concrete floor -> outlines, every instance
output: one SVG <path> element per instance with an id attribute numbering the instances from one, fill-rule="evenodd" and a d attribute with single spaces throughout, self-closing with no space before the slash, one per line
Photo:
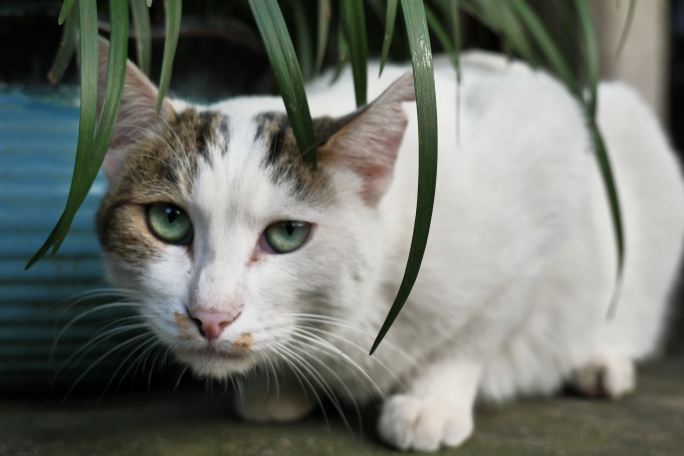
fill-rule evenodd
<path id="1" fill-rule="evenodd" d="M 367 456 L 393 453 L 378 442 L 373 430 L 374 411 L 365 412 L 363 431 L 354 422 L 349 430 L 331 411 L 328 425 L 320 414 L 293 425 L 255 425 L 238 421 L 230 414 L 227 397 L 190 391 L 172 393 L 109 394 L 104 400 L 69 398 L 63 406 L 52 400 L 22 400 L 5 398 L 0 401 L 0 455 L 163 455 L 167 456 L 238 455 L 342 455 Z M 477 431 L 461 450 L 444 450 L 439 454 L 479 455 L 684 455 L 684 358 L 674 358 L 647 366 L 641 370 L 639 391 L 636 395 L 615 403 L 582 399 L 565 396 L 550 400 L 527 400 L 499 408 L 481 408 L 477 414 Z"/>

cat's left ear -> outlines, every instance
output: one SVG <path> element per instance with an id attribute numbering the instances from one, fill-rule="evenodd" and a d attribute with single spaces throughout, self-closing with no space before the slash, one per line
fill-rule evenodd
<path id="1" fill-rule="evenodd" d="M 412 74 L 406 73 L 398 79 L 375 100 L 359 110 L 336 121 L 341 127 L 331 135 L 319 149 L 319 153 L 337 164 L 350 168 L 363 179 L 362 197 L 370 205 L 376 205 L 389 187 L 392 179 L 395 160 L 408 122 L 401 103 L 415 101 L 415 92 Z"/>

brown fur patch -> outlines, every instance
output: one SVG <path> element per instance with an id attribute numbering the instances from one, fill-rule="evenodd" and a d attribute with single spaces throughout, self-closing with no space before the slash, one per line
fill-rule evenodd
<path id="1" fill-rule="evenodd" d="M 334 198 L 334 193 L 330 181 L 330 171 L 328 166 L 333 156 L 325 146 L 326 142 L 347 122 L 346 118 L 337 119 L 329 117 L 318 118 L 314 120 L 314 132 L 318 149 L 318 165 L 315 170 L 304 160 L 303 155 L 298 146 L 292 129 L 286 114 L 282 113 L 267 112 L 258 115 L 255 119 L 258 125 L 256 134 L 257 138 L 261 138 L 267 143 L 269 148 L 264 161 L 264 165 L 271 169 L 271 176 L 277 185 L 288 181 L 292 183 L 295 196 L 309 201 L 321 203 L 330 203 Z"/>
<path id="2" fill-rule="evenodd" d="M 99 238 L 105 250 L 116 253 L 126 262 L 136 265 L 142 261 L 156 255 L 162 244 L 148 232 L 144 207 L 154 202 L 169 202 L 183 208 L 189 200 L 199 159 L 208 160 L 207 147 L 212 144 L 225 149 L 227 138 L 227 118 L 218 112 L 200 112 L 191 108 L 171 116 L 166 122 L 161 120 L 150 126 L 125 149 L 126 158 L 115 180 L 111 183 L 98 211 L 96 223 Z"/>
<path id="3" fill-rule="evenodd" d="M 253 336 L 249 331 L 244 333 L 240 334 L 233 344 L 233 347 L 241 350 L 246 351 L 250 349 L 252 345 L 253 341 Z"/>

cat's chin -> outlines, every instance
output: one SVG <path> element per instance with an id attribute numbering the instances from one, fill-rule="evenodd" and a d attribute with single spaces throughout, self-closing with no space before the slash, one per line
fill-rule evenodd
<path id="1" fill-rule="evenodd" d="M 220 380 L 235 374 L 241 374 L 245 373 L 254 367 L 255 363 L 253 357 L 245 355 L 211 354 L 192 351 L 176 351 L 175 356 L 182 363 L 190 367 L 194 374 L 200 377 L 209 378 Z"/>

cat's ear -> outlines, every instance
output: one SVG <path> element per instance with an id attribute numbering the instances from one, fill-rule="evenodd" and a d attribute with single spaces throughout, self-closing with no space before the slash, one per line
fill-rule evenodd
<path id="1" fill-rule="evenodd" d="M 126 64 L 125 83 L 117 119 L 112 134 L 111 142 L 103 163 L 103 168 L 110 182 L 116 179 L 125 159 L 125 155 L 131 150 L 126 147 L 149 135 L 158 134 L 175 115 L 173 108 L 167 100 L 163 102 L 158 114 L 156 108 L 158 89 L 133 62 L 127 59 Z M 103 103 L 107 78 L 108 66 L 109 42 L 100 36 L 99 43 L 98 109 L 100 113 Z"/>
<path id="2" fill-rule="evenodd" d="M 407 125 L 407 118 L 401 103 L 416 100 L 412 74 L 406 73 L 398 79 L 375 100 L 363 108 L 336 121 L 342 125 L 324 144 L 321 149 L 321 154 L 328 154 L 333 162 L 350 168 L 363 179 L 362 197 L 370 205 L 376 204 L 388 189 L 392 179 L 395 160 Z"/>

